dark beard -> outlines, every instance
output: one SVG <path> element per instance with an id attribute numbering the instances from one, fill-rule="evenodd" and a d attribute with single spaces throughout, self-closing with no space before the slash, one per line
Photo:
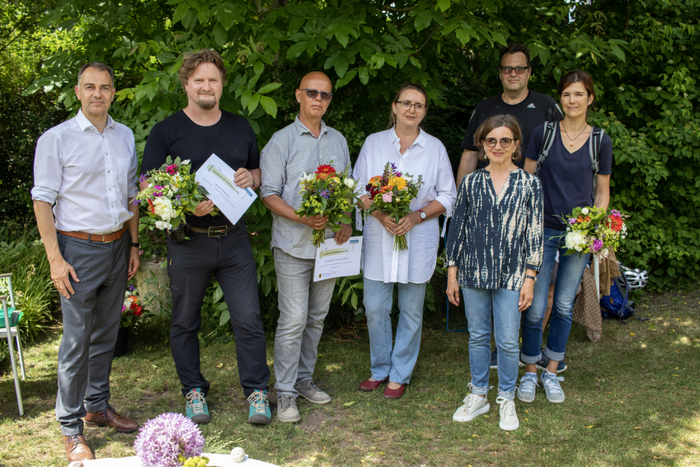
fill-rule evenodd
<path id="1" fill-rule="evenodd" d="M 206 111 L 211 110 L 217 105 L 217 101 L 215 97 L 216 96 L 211 96 L 215 98 L 211 100 L 203 100 L 198 98 L 197 103 L 197 104 L 201 109 Z"/>

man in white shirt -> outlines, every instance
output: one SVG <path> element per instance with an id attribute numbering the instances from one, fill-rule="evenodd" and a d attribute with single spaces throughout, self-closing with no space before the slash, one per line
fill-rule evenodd
<path id="1" fill-rule="evenodd" d="M 39 231 L 47 253 L 54 285 L 60 294 L 63 319 L 63 335 L 58 358 L 58 391 L 56 403 L 56 416 L 64 436 L 64 445 L 69 462 L 95 459 L 83 435 L 83 418 L 88 426 L 111 426 L 119 432 L 129 433 L 138 429 L 138 423 L 116 413 L 110 405 L 109 377 L 127 281 L 138 270 L 138 206 L 129 202 L 137 195 L 136 180 L 138 164 L 133 134 L 129 128 L 112 120 L 107 113 L 115 93 L 112 69 L 98 61 L 81 66 L 75 91 L 82 108 L 75 117 L 47 131 L 38 139 L 34 165 L 34 184 L 32 196 Z"/>

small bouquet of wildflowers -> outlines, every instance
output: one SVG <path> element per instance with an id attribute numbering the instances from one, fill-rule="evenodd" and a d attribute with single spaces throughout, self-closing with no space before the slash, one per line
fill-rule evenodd
<path id="1" fill-rule="evenodd" d="M 423 183 L 421 174 L 417 179 L 408 174 L 399 172 L 394 164 L 386 163 L 383 174 L 372 177 L 366 187 L 372 202 L 366 213 L 368 215 L 377 210 L 391 217 L 398 224 L 401 218 L 412 212 L 409 206 L 412 200 L 416 198 L 420 188 Z M 394 245 L 394 250 L 400 251 L 408 248 L 405 236 L 395 236 Z"/>
<path id="2" fill-rule="evenodd" d="M 329 217 L 327 227 L 334 231 L 338 231 L 342 228 L 338 223 L 351 224 L 352 220 L 347 213 L 351 211 L 358 198 L 356 191 L 357 181 L 349 176 L 348 171 L 339 174 L 331 165 L 320 165 L 313 174 L 304 174 L 300 180 L 300 193 L 302 197 L 302 205 L 294 212 L 299 216 L 305 216 L 310 217 L 318 215 Z M 311 239 L 313 244 L 317 247 L 325 243 L 325 229 L 312 231 Z"/>
<path id="3" fill-rule="evenodd" d="M 148 187 L 140 191 L 132 203 L 144 202 L 148 204 L 147 211 L 148 216 L 156 219 L 155 226 L 161 230 L 169 230 L 177 228 L 180 224 L 185 222 L 185 214 L 194 212 L 198 204 L 205 199 L 206 190 L 195 181 L 195 174 L 191 173 L 190 160 L 181 161 L 179 157 L 173 161 L 169 155 L 165 163 L 159 168 L 150 171 L 139 179 L 140 182 L 148 181 Z M 211 213 L 215 217 L 218 213 L 216 207 Z"/>
<path id="4" fill-rule="evenodd" d="M 187 459 L 201 455 L 205 444 L 205 440 L 196 424 L 182 414 L 176 413 L 164 413 L 146 422 L 141 428 L 134 442 L 134 447 L 143 467 L 178 467 L 183 465 Z"/>
<path id="5" fill-rule="evenodd" d="M 596 254 L 600 252 L 605 258 L 609 249 L 616 251 L 619 246 L 620 240 L 626 237 L 627 229 L 620 211 L 612 209 L 609 215 L 606 210 L 592 206 L 575 208 L 570 215 L 562 218 L 567 225 L 566 233 L 564 236 L 567 249 L 566 255 L 575 253 L 582 254 L 592 253 Z"/>
<path id="6" fill-rule="evenodd" d="M 136 287 L 134 285 L 130 285 L 125 293 L 125 297 L 123 303 L 120 321 L 120 328 L 127 328 L 135 325 L 138 318 L 141 318 L 144 311 L 136 291 Z"/>

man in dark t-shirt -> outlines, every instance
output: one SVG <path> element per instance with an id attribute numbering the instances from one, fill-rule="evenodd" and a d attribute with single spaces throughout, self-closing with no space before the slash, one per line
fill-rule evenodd
<path id="1" fill-rule="evenodd" d="M 169 234 L 167 246 L 168 272 L 173 300 L 171 323 L 171 349 L 186 400 L 186 415 L 196 423 L 208 423 L 210 419 L 206 398 L 210 385 L 200 371 L 198 332 L 201 320 L 201 307 L 212 272 L 220 284 L 228 308 L 235 337 L 240 382 L 250 405 L 249 423 L 268 424 L 271 420 L 267 394 L 270 372 L 267 364 L 265 338 L 259 310 L 256 267 L 246 227 L 242 219 L 234 226 L 222 213 L 212 217 L 213 201 L 207 200 L 199 203 L 194 213 L 186 215 L 185 240 Z M 220 110 L 219 103 L 226 75 L 222 58 L 214 50 L 205 49 L 186 55 L 179 73 L 181 82 L 188 98 L 187 107 L 155 125 L 151 131 L 145 147 L 141 173 L 160 167 L 168 156 L 191 161 L 192 173 L 200 168 L 213 153 L 235 170 L 234 181 L 238 187 L 255 189 L 260 186 L 259 152 L 254 132 L 250 124 L 242 117 Z M 149 184 L 147 180 L 141 184 L 143 188 Z"/>
<path id="2" fill-rule="evenodd" d="M 484 100 L 479 103 L 472 114 L 465 136 L 462 143 L 463 153 L 458 170 L 456 182 L 458 187 L 464 177 L 478 168 L 485 167 L 488 161 L 478 159 L 478 149 L 474 143 L 474 134 L 481 124 L 489 118 L 496 115 L 507 114 L 513 115 L 518 121 L 521 127 L 523 136 L 521 146 L 523 154 L 527 150 L 529 139 L 535 127 L 546 121 L 561 121 L 563 115 L 552 97 L 527 89 L 531 71 L 529 49 L 522 44 L 511 44 L 501 49 L 500 54 L 499 74 L 503 87 L 503 93 Z M 514 162 L 522 168 L 524 159 Z"/>

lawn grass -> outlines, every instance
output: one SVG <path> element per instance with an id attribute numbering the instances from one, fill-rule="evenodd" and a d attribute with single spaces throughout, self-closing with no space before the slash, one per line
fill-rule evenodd
<path id="1" fill-rule="evenodd" d="M 215 343 L 202 350 L 203 372 L 212 384 L 208 400 L 213 423 L 202 427 L 209 452 L 225 453 L 241 445 L 251 457 L 283 466 L 340 466 L 349 465 L 434 466 L 700 466 L 700 398 L 698 376 L 700 349 L 700 291 L 686 293 L 646 294 L 639 298 L 638 314 L 649 321 L 605 322 L 602 342 L 589 343 L 584 328 L 575 324 L 569 342 L 565 380 L 566 403 L 550 405 L 541 391 L 532 405 L 515 401 L 521 425 L 518 431 L 509 433 L 499 429 L 495 389 L 490 393 L 491 412 L 469 423 L 452 422 L 452 414 L 462 402 L 469 380 L 468 333 L 444 331 L 444 318 L 440 313 L 426 317 L 419 359 L 406 395 L 400 400 L 384 400 L 380 391 L 362 394 L 356 386 L 370 374 L 367 331 L 328 333 L 321 340 L 315 377 L 318 385 L 334 397 L 329 405 L 315 406 L 299 398 L 302 421 L 297 424 L 283 424 L 274 419 L 271 426 L 260 427 L 247 424 L 247 403 L 238 382 L 234 343 Z M 61 331 L 54 328 L 44 340 L 26 349 L 28 380 L 22 383 L 26 415 L 18 418 L 11 373 L 6 367 L 0 381 L 0 466 L 66 466 L 60 431 L 54 415 L 57 353 Z M 112 378 L 112 403 L 119 411 L 141 422 L 167 411 L 184 411 L 184 405 L 169 348 L 140 341 L 128 356 L 114 360 Z M 85 428 L 86 437 L 99 458 L 133 455 L 133 435 L 117 434 L 110 428 Z M 464 324 L 458 310 L 451 311 L 450 328 Z M 272 340 L 268 340 L 268 360 L 272 368 Z M 496 373 L 491 371 L 491 384 L 497 384 Z"/>

